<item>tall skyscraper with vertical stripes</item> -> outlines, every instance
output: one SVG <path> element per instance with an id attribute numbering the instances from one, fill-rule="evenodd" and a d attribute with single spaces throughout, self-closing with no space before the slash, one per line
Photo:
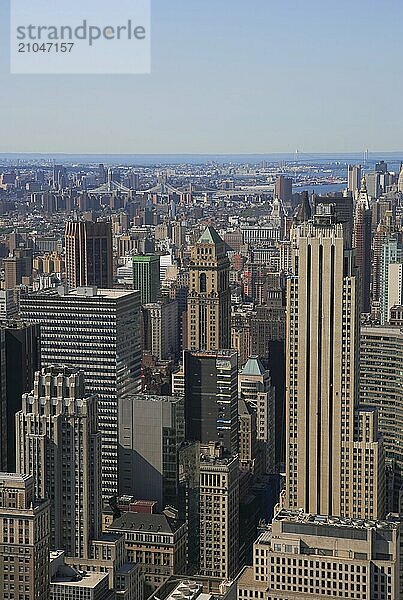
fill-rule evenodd
<path id="1" fill-rule="evenodd" d="M 376 411 L 360 407 L 358 394 L 359 376 L 358 362 L 359 348 L 360 306 L 359 283 L 355 257 L 343 224 L 337 222 L 331 205 L 319 205 L 314 219 L 299 225 L 294 231 L 293 276 L 288 280 L 287 327 L 287 392 L 286 396 L 287 466 L 286 505 L 289 509 L 300 509 L 313 514 L 375 519 L 384 517 L 384 455 L 382 441 L 377 429 L 378 421 Z"/>

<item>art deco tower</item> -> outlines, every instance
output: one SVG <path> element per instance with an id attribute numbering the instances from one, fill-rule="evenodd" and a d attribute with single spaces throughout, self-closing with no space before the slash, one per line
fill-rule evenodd
<path id="1" fill-rule="evenodd" d="M 17 468 L 19 473 L 30 473 L 34 476 L 36 496 L 51 499 L 51 547 L 55 549 L 62 548 L 68 556 L 88 558 L 90 540 L 96 539 L 100 532 L 101 520 L 100 478 L 101 460 L 101 438 L 97 428 L 97 397 L 85 394 L 83 372 L 66 368 L 49 367 L 35 374 L 34 388 L 32 392 L 23 394 L 21 411 L 16 415 L 17 443 Z"/>
<path id="2" fill-rule="evenodd" d="M 395 515 L 384 521 L 385 507 L 384 463 L 382 439 L 377 432 L 377 409 L 370 407 L 361 407 L 358 403 L 358 366 L 360 306 L 359 284 L 348 224 L 337 223 L 334 205 L 317 204 L 315 217 L 298 225 L 292 230 L 293 250 L 293 277 L 289 279 L 287 290 L 287 377 L 286 410 L 287 435 L 286 492 L 272 522 L 255 542 L 253 567 L 247 567 L 238 579 L 238 600 L 249 598 L 293 600 L 314 600 L 336 598 L 355 600 L 397 600 L 401 595 L 399 522 Z"/>
<path id="3" fill-rule="evenodd" d="M 229 261 L 225 249 L 225 244 L 213 227 L 208 226 L 191 250 L 191 259 L 188 304 L 188 349 L 196 350 L 214 351 L 220 349 L 226 349 L 230 347 L 230 301 L 229 278 Z"/>
<path id="4" fill-rule="evenodd" d="M 315 514 L 375 519 L 384 517 L 384 469 L 383 446 L 377 430 L 377 411 L 358 407 L 358 374 L 360 297 L 355 257 L 342 224 L 336 222 L 332 205 L 319 205 L 314 220 L 299 225 L 294 231 L 293 271 L 295 276 L 288 281 L 287 331 L 287 425 L 287 508 Z"/>
<path id="5" fill-rule="evenodd" d="M 362 180 L 361 190 L 358 197 L 355 210 L 354 221 L 354 240 L 353 245 L 356 251 L 356 264 L 360 271 L 361 281 L 361 304 L 362 312 L 369 313 L 371 309 L 370 302 L 371 266 L 371 241 L 372 235 L 371 231 L 372 217 L 365 177 Z"/>

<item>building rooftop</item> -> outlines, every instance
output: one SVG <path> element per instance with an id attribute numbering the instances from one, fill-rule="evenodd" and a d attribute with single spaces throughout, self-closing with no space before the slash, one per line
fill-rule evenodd
<path id="1" fill-rule="evenodd" d="M 73 297 L 94 297 L 115 299 L 117 298 L 126 297 L 135 294 L 139 294 L 139 292 L 135 290 L 113 289 L 102 289 L 90 286 L 86 287 L 81 287 L 70 289 L 60 285 L 59 287 L 55 287 L 44 289 L 22 294 L 22 298 L 52 296 L 58 296 L 66 298 Z"/>
<path id="2" fill-rule="evenodd" d="M 132 257 L 133 262 L 155 262 L 160 261 L 161 257 L 161 255 L 157 254 L 133 254 Z"/>
<path id="3" fill-rule="evenodd" d="M 109 533 L 102 533 L 96 540 L 92 540 L 92 543 L 103 543 L 107 542 L 110 543 L 114 543 L 120 540 L 121 539 L 121 535 L 116 533 L 111 532 Z M 112 510 L 111 508 L 111 512 L 113 512 Z"/>
<path id="4" fill-rule="evenodd" d="M 120 517 L 113 521 L 109 528 L 111 531 L 133 531 L 151 533 L 175 533 L 184 523 L 181 521 L 169 518 L 163 514 L 151 514 L 127 512 Z"/>
<path id="5" fill-rule="evenodd" d="M 137 563 L 124 563 L 118 568 L 116 572 L 119 574 L 128 574 L 132 572 L 139 567 Z"/>
<path id="6" fill-rule="evenodd" d="M 209 351 L 205 350 L 186 350 L 186 352 L 195 356 L 199 357 L 222 358 L 229 358 L 237 356 L 237 351 L 232 349 L 220 349 L 218 350 L 213 350 Z"/>
<path id="7" fill-rule="evenodd" d="M 243 398 L 239 398 L 238 401 L 238 412 L 239 416 L 242 416 L 251 415 L 251 411 L 248 407 L 244 399 Z"/>
<path id="8" fill-rule="evenodd" d="M 258 356 L 251 356 L 248 360 L 240 372 L 241 375 L 256 376 L 260 376 L 264 374 L 265 370 Z"/>
<path id="9" fill-rule="evenodd" d="M 0 483 L 2 482 L 9 483 L 13 482 L 22 483 L 33 480 L 33 476 L 31 475 L 12 473 L 0 472 Z"/>
<path id="10" fill-rule="evenodd" d="M 395 336 L 399 337 L 403 336 L 403 327 L 396 325 L 379 325 L 369 324 L 367 325 L 365 324 L 361 326 L 361 333 L 365 335 L 369 335 L 374 334 L 378 337 L 381 335 L 386 337 Z"/>
<path id="11" fill-rule="evenodd" d="M 108 573 L 97 573 L 93 572 L 82 575 L 81 578 L 77 578 L 74 574 L 70 575 L 64 575 L 63 572 L 57 572 L 55 576 L 51 579 L 51 585 L 61 585 L 69 587 L 86 588 L 96 588 L 101 582 L 109 579 Z"/>
<path id="12" fill-rule="evenodd" d="M 227 453 L 223 454 L 219 456 L 213 456 L 206 453 L 202 452 L 200 456 L 200 468 L 205 469 L 212 466 L 217 467 L 227 467 L 234 462 L 238 461 L 238 457 Z"/>
<path id="13" fill-rule="evenodd" d="M 169 403 L 177 403 L 182 400 L 182 396 L 160 396 L 152 394 L 135 394 L 137 395 L 127 396 L 123 399 L 126 400 L 139 401 L 146 402 Z"/>
<path id="14" fill-rule="evenodd" d="M 215 245 L 218 244 L 222 244 L 224 243 L 222 239 L 217 232 L 212 226 L 208 226 L 204 231 L 197 241 L 197 244 L 211 244 Z"/>
<path id="15" fill-rule="evenodd" d="M 392 530 L 399 528 L 400 524 L 394 517 L 390 517 L 386 520 L 369 520 L 345 518 L 310 514 L 303 511 L 295 511 L 283 509 L 276 514 L 275 519 L 277 521 L 284 521 L 293 522 L 301 524 L 326 525 L 332 525 L 338 527 L 345 527 L 363 529 Z"/>
<path id="16" fill-rule="evenodd" d="M 109 298 L 117 298 L 129 296 L 133 294 L 138 294 L 138 291 L 133 290 L 113 289 L 103 289 L 88 287 L 77 287 L 79 288 L 72 289 L 67 292 L 69 296 L 77 296 L 81 297 L 88 296 L 95 296 Z"/>
<path id="17" fill-rule="evenodd" d="M 169 596 L 167 596 L 166 600 L 194 600 L 195 598 L 199 598 L 203 590 L 203 586 L 196 582 L 184 580 L 176 586 Z"/>

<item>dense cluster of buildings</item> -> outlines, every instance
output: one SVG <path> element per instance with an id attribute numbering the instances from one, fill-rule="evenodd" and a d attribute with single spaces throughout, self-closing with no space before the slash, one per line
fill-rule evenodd
<path id="1" fill-rule="evenodd" d="M 268 164 L 254 170 L 199 168 L 189 182 L 179 174 L 99 166 L 16 169 L 2 175 L 0 197 L 3 226 L 0 230 L 1 282 L 0 303 L 0 585 L 4 600 L 209 600 L 226 597 L 232 600 L 295 600 L 327 598 L 397 600 L 403 595 L 403 556 L 400 520 L 403 510 L 403 172 L 391 172 L 382 160 L 371 170 L 349 165 L 347 190 L 326 195 L 293 193 L 293 180 L 283 172 L 270 179 Z"/>

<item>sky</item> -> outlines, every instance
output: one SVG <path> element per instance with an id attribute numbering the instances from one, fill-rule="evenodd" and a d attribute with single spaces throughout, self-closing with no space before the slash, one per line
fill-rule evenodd
<path id="1" fill-rule="evenodd" d="M 11 75 L 9 64 L 9 0 L 0 0 L 0 152 L 133 154 L 150 153 L 240 153 L 311 152 L 394 151 L 403 150 L 403 66 L 403 38 L 401 31 L 403 4 L 400 0 L 167 0 L 152 0 L 151 73 L 146 75 Z M 97 0 L 105 8 L 120 1 Z"/>

